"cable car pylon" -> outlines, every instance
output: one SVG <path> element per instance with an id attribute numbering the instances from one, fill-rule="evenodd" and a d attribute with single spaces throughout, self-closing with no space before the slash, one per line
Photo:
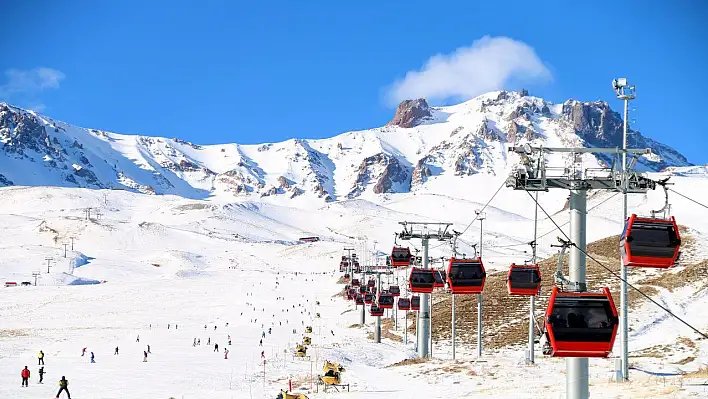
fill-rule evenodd
<path id="1" fill-rule="evenodd" d="M 587 190 L 609 190 L 624 193 L 645 193 L 650 189 L 655 189 L 657 183 L 630 169 L 624 168 L 618 171 L 612 168 L 601 169 L 593 168 L 583 168 L 582 155 L 588 153 L 600 153 L 622 155 L 626 158 L 626 154 L 651 154 L 651 149 L 589 148 L 584 147 L 572 148 L 532 147 L 529 143 L 521 146 L 513 146 L 508 149 L 520 155 L 520 162 L 507 178 L 506 186 L 516 190 L 526 191 L 530 197 L 535 198 L 531 192 L 546 191 L 553 188 L 570 190 L 570 232 L 569 236 L 572 246 L 570 250 L 569 275 L 570 289 L 577 292 L 586 292 L 586 234 Z M 566 359 L 566 398 L 571 399 L 589 399 L 589 374 L 587 357 L 574 357 Z M 573 163 L 568 167 L 558 171 L 548 171 L 545 164 L 547 153 L 570 153 Z"/>
<path id="2" fill-rule="evenodd" d="M 398 238 L 402 240 L 420 239 L 423 247 L 422 262 L 422 269 L 425 270 L 429 269 L 429 239 L 435 239 L 442 241 L 452 240 L 453 236 L 448 230 L 452 223 L 416 222 L 405 222 L 399 222 L 403 227 L 402 233 L 398 233 Z M 425 358 L 429 357 L 430 329 L 430 301 L 428 293 L 420 293 L 420 309 L 418 316 L 416 332 L 417 336 L 417 353 L 419 358 Z"/>

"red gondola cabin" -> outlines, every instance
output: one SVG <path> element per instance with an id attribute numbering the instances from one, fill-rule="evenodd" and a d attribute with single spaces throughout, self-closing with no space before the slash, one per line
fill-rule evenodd
<path id="1" fill-rule="evenodd" d="M 384 309 L 380 307 L 375 303 L 373 303 L 370 308 L 370 315 L 373 316 L 383 316 L 384 314 Z"/>
<path id="2" fill-rule="evenodd" d="M 355 299 L 355 304 L 358 305 L 363 305 L 365 304 L 364 299 L 362 295 L 357 295 Z"/>
<path id="3" fill-rule="evenodd" d="M 392 309 L 394 305 L 395 299 L 390 293 L 383 291 L 379 294 L 378 299 L 378 306 L 384 309 Z"/>
<path id="4" fill-rule="evenodd" d="M 411 308 L 409 309 L 416 311 L 420 310 L 420 296 L 412 296 L 411 299 Z"/>
<path id="5" fill-rule="evenodd" d="M 411 302 L 409 298 L 403 298 L 399 297 L 397 301 L 398 310 L 410 310 L 411 306 Z"/>
<path id="6" fill-rule="evenodd" d="M 364 302 L 367 304 L 372 304 L 374 300 L 374 294 L 367 293 L 365 294 L 364 295 Z"/>
<path id="7" fill-rule="evenodd" d="M 583 292 L 563 292 L 554 286 L 548 305 L 545 317 L 545 326 L 549 348 L 546 352 L 555 357 L 607 357 L 612 350 L 618 327 L 618 314 L 608 287 L 599 293 Z"/>
<path id="8" fill-rule="evenodd" d="M 389 288 L 389 292 L 390 292 L 392 296 L 397 297 L 401 296 L 400 295 L 400 287 L 396 285 L 391 285 Z"/>
<path id="9" fill-rule="evenodd" d="M 434 274 L 432 269 L 428 269 L 416 268 L 415 267 L 411 269 L 409 278 L 410 290 L 415 293 L 432 293 L 434 288 L 435 280 Z"/>
<path id="10" fill-rule="evenodd" d="M 541 287 L 541 274 L 538 265 L 520 265 L 512 264 L 507 275 L 507 287 L 509 295 L 532 296 L 538 295 Z"/>
<path id="11" fill-rule="evenodd" d="M 673 266 L 678 258 L 681 240 L 678 227 L 673 216 L 669 219 L 642 218 L 634 214 L 628 218 L 620 239 L 620 247 L 623 263 L 627 266 L 658 268 L 668 268 Z"/>
<path id="12" fill-rule="evenodd" d="M 351 281 L 351 285 L 354 287 L 360 286 L 361 285 L 359 279 L 352 279 Z"/>
<path id="13" fill-rule="evenodd" d="M 405 267 L 409 266 L 412 256 L 409 247 L 393 247 L 390 259 L 391 266 L 396 267 Z"/>
<path id="14" fill-rule="evenodd" d="M 486 278 L 486 273 L 481 258 L 469 259 L 457 259 L 453 257 L 450 260 L 447 272 L 447 280 L 452 294 L 479 294 L 483 291 Z"/>

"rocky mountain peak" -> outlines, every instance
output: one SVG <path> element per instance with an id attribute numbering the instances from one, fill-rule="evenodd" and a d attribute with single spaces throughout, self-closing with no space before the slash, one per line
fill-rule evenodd
<path id="1" fill-rule="evenodd" d="M 397 126 L 405 128 L 413 127 L 421 123 L 424 119 L 432 116 L 429 105 L 425 99 L 421 98 L 414 100 L 405 100 L 400 103 L 395 113 L 393 119 L 385 126 Z"/>

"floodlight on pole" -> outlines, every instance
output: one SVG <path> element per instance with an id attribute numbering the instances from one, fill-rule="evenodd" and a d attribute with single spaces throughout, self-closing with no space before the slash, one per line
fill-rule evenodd
<path id="1" fill-rule="evenodd" d="M 628 291 L 627 284 L 628 272 L 627 268 L 621 260 L 620 263 L 621 286 L 620 295 L 620 319 L 619 328 L 620 332 L 621 360 L 621 371 L 620 375 L 622 381 L 627 381 L 629 377 L 628 356 L 628 333 L 629 329 L 628 322 Z M 624 100 L 623 129 L 623 134 L 622 149 L 627 150 L 628 124 L 628 101 L 636 98 L 636 89 L 634 85 L 629 85 L 626 78 L 618 78 L 613 80 L 612 84 L 618 99 Z M 626 184 L 622 182 L 623 202 L 623 216 L 622 223 L 626 222 L 628 215 L 627 190 Z M 627 155 L 626 151 L 622 153 L 622 164 L 623 182 L 627 167 Z"/>

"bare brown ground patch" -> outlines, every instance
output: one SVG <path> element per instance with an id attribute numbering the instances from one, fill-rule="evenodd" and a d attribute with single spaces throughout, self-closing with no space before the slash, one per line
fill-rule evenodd
<path id="1" fill-rule="evenodd" d="M 405 359 L 401 361 L 394 363 L 390 365 L 386 366 L 386 368 L 412 365 L 425 363 L 430 359 L 426 358 L 415 358 L 413 359 Z"/>
<path id="2" fill-rule="evenodd" d="M 381 325 L 381 337 L 392 340 L 395 342 L 404 342 L 402 337 L 391 332 L 393 324 L 389 318 L 382 318 Z M 375 334 L 376 333 L 372 332 L 368 334 L 368 339 L 373 340 L 375 339 Z"/>
<path id="3" fill-rule="evenodd" d="M 708 367 L 701 367 L 699 370 L 685 374 L 684 376 L 690 378 L 708 378 Z"/>
<path id="4" fill-rule="evenodd" d="M 28 330 L 22 329 L 2 329 L 4 330 L 0 330 L 0 338 L 12 338 L 28 336 L 30 335 Z"/>

